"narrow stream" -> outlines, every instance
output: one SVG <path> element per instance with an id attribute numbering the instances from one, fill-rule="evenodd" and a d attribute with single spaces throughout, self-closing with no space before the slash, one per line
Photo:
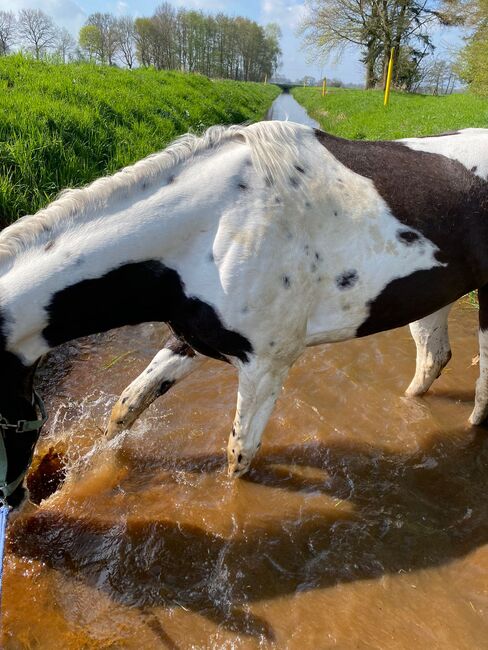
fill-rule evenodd
<path id="1" fill-rule="evenodd" d="M 151 360 L 168 333 L 158 323 L 129 327 L 79 341 L 56 352 L 39 377 L 51 417 L 36 453 L 36 463 L 51 449 L 68 465 L 67 481 L 37 506 L 31 504 L 10 523 L 4 578 L 3 647 L 9 650 L 167 649 L 390 650 L 480 650 L 488 648 L 488 437 L 485 430 L 467 426 L 477 374 L 477 312 L 468 303 L 459 303 L 451 317 L 452 363 L 424 399 L 406 399 L 403 394 L 416 365 L 414 346 L 406 328 L 363 339 L 308 349 L 292 369 L 250 475 L 234 482 L 227 477 L 225 448 L 235 408 L 236 378 L 232 367 L 212 360 L 156 402 L 130 432 L 107 443 L 101 430 L 119 393 Z M 290 95 L 282 95 L 273 105 L 273 115 L 303 121 L 304 112 Z"/>
<path id="2" fill-rule="evenodd" d="M 319 124 L 309 116 L 304 107 L 299 104 L 289 92 L 284 92 L 280 95 L 279 95 L 273 103 L 268 114 L 268 119 L 273 120 L 286 120 L 306 125 L 315 128 L 321 128 Z"/>

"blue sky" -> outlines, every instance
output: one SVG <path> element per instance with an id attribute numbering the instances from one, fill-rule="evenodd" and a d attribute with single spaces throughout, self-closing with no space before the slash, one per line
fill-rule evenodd
<path id="1" fill-rule="evenodd" d="M 354 50 L 346 51 L 339 63 L 331 61 L 323 62 L 305 52 L 302 47 L 301 41 L 295 34 L 297 26 L 305 11 L 304 1 L 296 0 L 237 0 L 229 2 L 224 0 L 172 0 L 172 5 L 211 11 L 222 11 L 230 15 L 244 15 L 262 24 L 273 22 L 279 23 L 283 33 L 281 44 L 283 52 L 281 73 L 292 79 L 297 79 L 309 74 L 320 79 L 323 75 L 340 78 L 347 82 L 362 83 L 364 76 L 363 66 L 358 62 L 358 53 Z M 68 28 L 75 35 L 88 15 L 96 11 L 109 12 L 119 15 L 150 16 L 158 4 L 158 0 L 0 0 L 0 9 L 15 10 L 22 8 L 40 8 L 53 17 L 57 23 Z M 444 30 L 437 31 L 435 38 L 439 53 L 448 53 L 462 44 L 460 30 Z"/>

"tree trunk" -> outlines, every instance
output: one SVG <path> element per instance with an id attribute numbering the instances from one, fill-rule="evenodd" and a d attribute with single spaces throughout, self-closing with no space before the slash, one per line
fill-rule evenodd
<path id="1" fill-rule="evenodd" d="M 374 70 L 375 58 L 373 50 L 374 46 L 372 40 L 367 44 L 368 50 L 366 56 L 366 83 L 365 87 L 367 91 L 375 87 L 376 81 L 376 76 Z"/>

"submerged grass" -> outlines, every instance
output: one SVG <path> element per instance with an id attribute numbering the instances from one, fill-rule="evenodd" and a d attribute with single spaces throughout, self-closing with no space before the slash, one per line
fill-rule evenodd
<path id="1" fill-rule="evenodd" d="M 213 124 L 229 124 L 262 119 L 273 100 L 280 92 L 276 86 L 220 80 L 214 81 L 200 75 L 142 69 L 130 71 L 87 64 L 58 65 L 35 61 L 17 55 L 0 58 L 0 226 L 4 226 L 23 215 L 35 212 L 51 200 L 62 188 L 82 185 L 98 177 L 112 172 L 164 147 L 179 134 L 190 131 L 200 133 Z"/>
<path id="2" fill-rule="evenodd" d="M 383 107 L 383 92 L 375 90 L 365 91 L 359 90 L 331 89 L 323 98 L 320 88 L 294 88 L 292 92 L 297 101 L 305 107 L 312 118 L 318 121 L 324 130 L 339 136 L 355 139 L 391 139 L 433 134 L 469 127 L 488 127 L 488 99 L 469 94 L 455 94 L 447 96 L 432 96 L 401 93 L 392 93 L 389 107 Z"/>

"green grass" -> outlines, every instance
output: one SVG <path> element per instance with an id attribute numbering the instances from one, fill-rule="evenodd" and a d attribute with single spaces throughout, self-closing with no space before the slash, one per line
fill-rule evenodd
<path id="1" fill-rule="evenodd" d="M 292 92 L 297 101 L 305 107 L 312 118 L 318 121 L 324 130 L 342 137 L 357 139 L 388 139 L 433 134 L 469 127 L 488 127 L 488 99 L 469 94 L 458 94 L 447 96 L 432 96 L 401 93 L 392 93 L 389 107 L 383 107 L 383 93 L 379 91 L 371 91 L 332 89 L 322 98 L 320 88 L 295 88 Z"/>
<path id="2" fill-rule="evenodd" d="M 189 131 L 200 133 L 212 124 L 227 124 L 262 119 L 273 100 L 280 92 L 277 86 L 227 81 L 213 81 L 203 76 L 143 69 L 131 71 L 85 64 L 58 65 L 33 61 L 18 55 L 0 58 L 0 227 L 25 214 L 33 213 L 45 205 L 63 188 L 82 185 L 98 177 L 112 172 L 164 147 L 179 134 Z"/>

